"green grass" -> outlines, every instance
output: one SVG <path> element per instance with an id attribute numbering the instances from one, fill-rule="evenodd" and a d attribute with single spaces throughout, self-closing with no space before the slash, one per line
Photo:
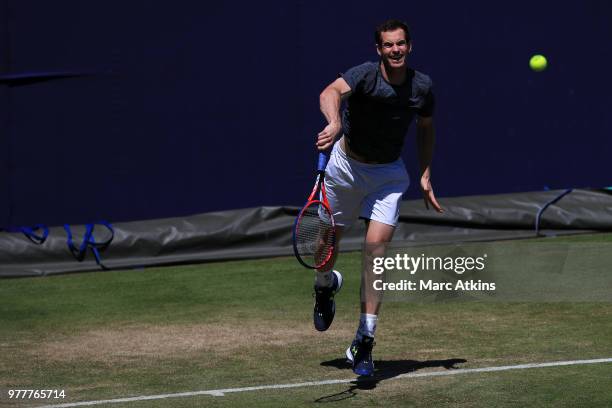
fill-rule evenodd
<path id="1" fill-rule="evenodd" d="M 331 330 L 318 334 L 312 327 L 312 273 L 299 268 L 293 258 L 259 260 L 6 280 L 0 281 L 0 406 L 37 405 L 30 401 L 11 402 L 6 399 L 7 388 L 66 389 L 67 401 L 76 401 L 353 377 L 342 361 L 344 350 L 353 336 L 359 311 L 359 253 L 342 254 L 337 266 L 345 275 L 345 285 L 338 297 L 338 311 Z M 430 304 L 388 303 L 383 305 L 374 355 L 383 380 L 370 387 L 348 384 L 232 394 L 222 397 L 205 396 L 112 405 L 141 407 L 244 406 L 311 406 L 323 401 L 343 406 L 395 406 L 451 407 L 577 406 L 612 406 L 612 364 L 548 368 L 443 377 L 393 379 L 394 375 L 411 371 L 418 362 L 433 366 L 417 371 L 444 370 L 435 360 L 466 359 L 460 368 L 484 367 L 524 363 L 612 357 L 612 303 L 594 303 L 438 303 Z M 558 242 L 612 242 L 612 233 L 553 238 Z"/>

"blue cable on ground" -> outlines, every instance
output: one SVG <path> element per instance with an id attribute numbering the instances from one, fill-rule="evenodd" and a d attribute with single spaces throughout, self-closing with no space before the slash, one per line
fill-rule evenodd
<path id="1" fill-rule="evenodd" d="M 63 226 L 67 234 L 67 244 L 70 251 L 77 261 L 82 262 L 85 258 L 88 249 L 91 249 L 97 263 L 102 269 L 107 270 L 109 269 L 102 263 L 100 252 L 106 249 L 112 241 L 114 237 L 114 230 L 111 224 L 105 221 L 99 221 L 101 222 L 87 224 L 85 225 L 86 231 L 79 248 L 74 245 L 72 232 L 70 227 L 67 223 Z M 107 228 L 111 234 L 107 240 L 97 243 L 93 234 L 94 233 L 95 225 L 101 225 Z"/>
<path id="2" fill-rule="evenodd" d="M 42 224 L 37 224 L 31 227 L 7 227 L 4 231 L 12 233 L 18 232 L 22 233 L 32 242 L 38 245 L 42 245 L 46 240 L 49 234 L 49 229 L 46 225 Z M 37 234 L 37 231 L 42 231 L 41 235 Z M 1 231 L 4 229 L 0 229 Z"/>

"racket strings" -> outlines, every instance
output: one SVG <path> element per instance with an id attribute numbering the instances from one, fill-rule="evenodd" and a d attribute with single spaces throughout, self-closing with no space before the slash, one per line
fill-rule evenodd
<path id="1" fill-rule="evenodd" d="M 335 239 L 335 229 L 331 219 L 331 215 L 325 206 L 318 204 L 313 204 L 304 209 L 297 224 L 296 235 L 296 245 L 299 256 L 307 263 L 314 267 L 319 267 L 325 264 L 329 259 L 333 250 Z"/>

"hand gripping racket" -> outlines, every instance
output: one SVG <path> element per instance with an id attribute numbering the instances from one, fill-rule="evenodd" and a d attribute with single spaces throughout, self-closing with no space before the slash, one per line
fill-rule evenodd
<path id="1" fill-rule="evenodd" d="M 293 244 L 295 256 L 300 263 L 307 268 L 314 269 L 321 269 L 331 260 L 336 249 L 336 231 L 335 224 L 326 193 L 324 179 L 326 165 L 329 157 L 327 153 L 319 153 L 316 182 L 307 202 L 298 215 L 294 224 L 293 233 Z"/>

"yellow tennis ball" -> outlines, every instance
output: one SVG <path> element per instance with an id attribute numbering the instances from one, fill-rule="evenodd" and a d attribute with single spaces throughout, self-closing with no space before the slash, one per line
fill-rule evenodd
<path id="1" fill-rule="evenodd" d="M 542 55 L 536 54 L 538 55 L 534 55 L 530 58 L 529 65 L 532 70 L 536 72 L 540 72 L 546 69 L 547 67 L 547 58 Z"/>

